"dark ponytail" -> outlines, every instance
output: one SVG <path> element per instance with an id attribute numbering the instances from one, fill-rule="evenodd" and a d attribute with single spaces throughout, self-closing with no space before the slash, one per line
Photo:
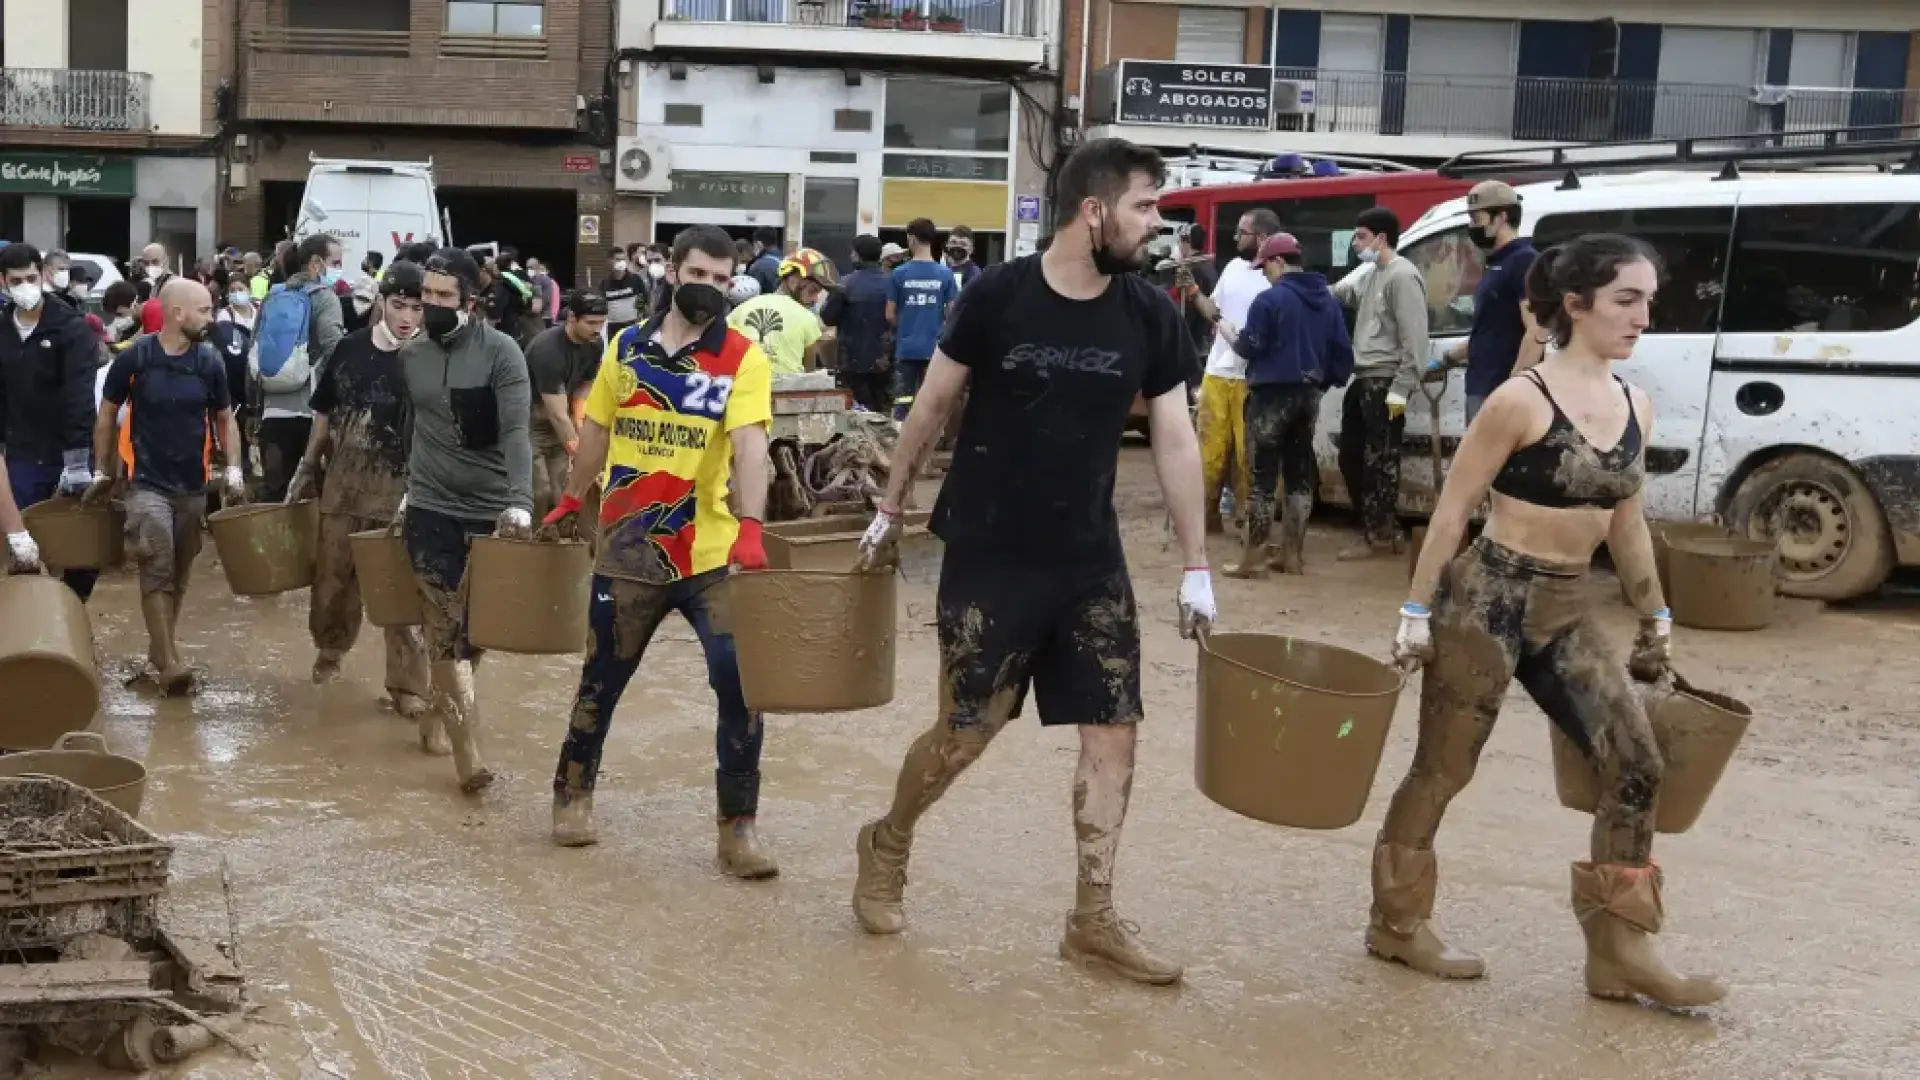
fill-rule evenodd
<path id="1" fill-rule="evenodd" d="M 1550 333 L 1554 346 L 1564 349 L 1571 339 L 1573 320 L 1564 300 L 1569 295 L 1577 297 L 1582 306 L 1590 306 L 1597 291 L 1615 280 L 1623 266 L 1645 260 L 1662 274 L 1661 260 L 1655 250 L 1642 240 L 1622 234 L 1588 234 L 1550 248 L 1536 257 L 1526 277 L 1527 306 L 1537 324 Z"/>

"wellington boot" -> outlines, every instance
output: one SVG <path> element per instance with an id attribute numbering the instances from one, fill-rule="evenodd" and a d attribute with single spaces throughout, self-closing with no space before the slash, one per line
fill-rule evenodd
<path id="1" fill-rule="evenodd" d="M 1067 917 L 1065 933 L 1059 947 L 1062 959 L 1085 966 L 1104 965 L 1130 980 L 1151 985 L 1170 985 L 1179 981 L 1184 973 L 1181 966 L 1148 953 L 1138 940 L 1139 928 L 1133 924 L 1119 919 L 1111 907 L 1090 911 L 1075 911 Z"/>
<path id="2" fill-rule="evenodd" d="M 1598 998 L 1630 1000 L 1640 996 L 1672 1009 L 1711 1005 L 1726 997 L 1727 987 L 1713 978 L 1683 976 L 1671 970 L 1659 956 L 1652 939 L 1663 923 L 1662 876 L 1658 868 L 1577 862 L 1572 865 L 1572 905 L 1587 942 L 1585 981 L 1589 993 Z"/>
<path id="3" fill-rule="evenodd" d="M 1430 919 L 1437 889 L 1437 862 L 1433 852 L 1377 840 L 1373 855 L 1372 876 L 1374 899 L 1365 940 L 1368 951 L 1379 958 L 1402 963 L 1417 971 L 1448 979 L 1477 979 L 1485 974 L 1485 965 L 1479 956 L 1449 947 L 1431 928 Z"/>
<path id="4" fill-rule="evenodd" d="M 1307 528 L 1313 502 L 1311 494 L 1289 494 L 1285 500 L 1283 516 L 1279 525 L 1278 554 L 1273 563 L 1275 569 L 1284 574 L 1300 575 L 1304 573 Z"/>
<path id="5" fill-rule="evenodd" d="M 1297 575 L 1304 573 L 1302 554 L 1298 543 L 1291 533 L 1283 528 L 1278 538 L 1278 543 L 1269 548 L 1269 567 L 1280 574 Z"/>
<path id="6" fill-rule="evenodd" d="M 416 720 L 428 711 L 428 703 L 417 695 L 402 691 L 392 693 L 391 698 L 394 711 L 401 719 Z"/>
<path id="7" fill-rule="evenodd" d="M 553 804 L 552 840 L 560 847 L 582 847 L 596 844 L 598 838 L 593 816 L 593 796 L 591 792 L 556 792 Z"/>
<path id="8" fill-rule="evenodd" d="M 446 735 L 439 710 L 432 707 L 425 707 L 416 715 L 418 730 L 419 745 L 422 752 L 432 756 L 446 756 L 452 753 L 451 746 Z"/>
<path id="9" fill-rule="evenodd" d="M 719 820 L 717 856 L 722 870 L 731 876 L 747 880 L 763 880 L 778 876 L 778 866 L 760 845 L 753 816 Z"/>
<path id="10" fill-rule="evenodd" d="M 1227 576 L 1239 579 L 1260 580 L 1269 576 L 1268 557 L 1264 549 L 1264 543 L 1256 543 L 1250 537 L 1243 547 L 1240 562 L 1224 567 L 1222 572 Z"/>
<path id="11" fill-rule="evenodd" d="M 485 763 L 480 745 L 479 718 L 474 688 L 472 666 L 468 661 L 435 663 L 432 678 L 441 722 L 444 726 L 462 791 L 468 794 L 478 793 L 491 785 L 495 776 Z"/>
<path id="12" fill-rule="evenodd" d="M 858 868 L 853 900 L 854 911 L 861 926 L 870 934 L 887 935 L 900 933 L 907 926 L 902 905 L 910 847 L 906 841 L 896 845 L 889 840 L 893 830 L 884 818 L 867 824 L 858 833 L 856 845 Z"/>
<path id="13" fill-rule="evenodd" d="M 340 678 L 342 656 L 337 650 L 319 650 L 312 669 L 312 680 L 317 686 L 332 682 Z"/>
<path id="14" fill-rule="evenodd" d="M 175 598 L 168 593 L 153 592 L 142 595 L 142 614 L 150 640 L 149 658 L 154 683 L 163 694 L 182 695 L 192 688 L 193 676 L 191 670 L 180 657 L 175 640 Z"/>

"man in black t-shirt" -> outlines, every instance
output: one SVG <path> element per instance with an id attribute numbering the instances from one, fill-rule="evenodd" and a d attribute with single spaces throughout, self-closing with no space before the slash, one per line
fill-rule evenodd
<path id="1" fill-rule="evenodd" d="M 901 905 L 909 843 L 916 822 L 1017 711 L 1030 683 L 1043 725 L 1078 725 L 1082 751 L 1073 789 L 1079 872 L 1076 903 L 1059 950 L 1068 960 L 1101 962 L 1136 982 L 1178 982 L 1182 969 L 1147 952 L 1111 907 L 1112 870 L 1132 780 L 1136 725 L 1142 718 L 1139 626 L 1112 500 L 1120 439 L 1135 398 L 1147 397 L 1157 467 L 1186 563 L 1178 598 L 1183 637 L 1216 615 L 1205 549 L 1198 444 L 1185 401 L 1192 342 L 1171 300 L 1137 273 L 1159 228 L 1158 191 L 1166 176 L 1158 153 L 1114 138 L 1085 143 L 1063 166 L 1059 179 L 1061 218 L 1046 254 L 1020 258 L 985 271 L 957 300 L 899 439 L 890 487 L 861 546 L 863 566 L 887 562 L 911 482 L 963 390 L 967 396 L 952 467 L 935 505 L 931 527 L 947 544 L 936 604 L 941 664 L 941 716 L 909 749 L 889 813 L 860 831 L 854 909 L 867 932 L 890 935 L 905 928 Z"/>
<path id="2" fill-rule="evenodd" d="M 320 515 L 315 578 L 310 597 L 309 628 L 317 653 L 312 678 L 318 684 L 338 677 L 342 660 L 358 640 L 363 610 L 359 583 L 349 539 L 352 534 L 390 527 L 397 513 L 406 478 L 408 399 L 397 356 L 401 346 L 418 333 L 424 318 L 422 269 L 412 262 L 395 262 L 380 280 L 378 300 L 369 312 L 372 324 L 343 338 L 320 373 L 310 403 L 315 417 L 306 450 L 289 486 L 288 504 L 320 494 Z M 425 710 L 431 675 L 422 632 L 418 627 L 385 628 L 386 687 L 396 714 L 416 720 Z"/>
<path id="3" fill-rule="evenodd" d="M 544 518 L 566 491 L 572 462 L 580 444 L 576 418 L 594 381 L 606 344 L 603 337 L 608 317 L 607 300 L 597 292 L 583 289 L 570 292 L 564 321 L 539 333 L 524 349 L 533 392 L 529 432 L 534 457 L 533 492 L 535 519 Z"/>

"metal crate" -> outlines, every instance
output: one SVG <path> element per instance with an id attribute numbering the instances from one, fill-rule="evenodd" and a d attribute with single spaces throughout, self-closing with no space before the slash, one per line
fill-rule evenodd
<path id="1" fill-rule="evenodd" d="M 0 949 L 21 949 L 58 944 L 78 934 L 96 932 L 133 940 L 152 934 L 156 899 L 165 890 L 172 848 L 122 812 L 80 787 L 52 777 L 0 778 Z"/>

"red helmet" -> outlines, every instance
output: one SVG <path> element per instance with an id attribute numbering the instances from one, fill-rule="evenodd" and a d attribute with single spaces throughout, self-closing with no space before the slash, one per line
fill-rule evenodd
<path id="1" fill-rule="evenodd" d="M 1300 243 L 1292 234 L 1282 232 L 1272 235 L 1264 241 L 1258 251 L 1255 261 L 1257 265 L 1263 265 L 1272 259 L 1290 255 L 1299 255 L 1302 250 Z"/>

